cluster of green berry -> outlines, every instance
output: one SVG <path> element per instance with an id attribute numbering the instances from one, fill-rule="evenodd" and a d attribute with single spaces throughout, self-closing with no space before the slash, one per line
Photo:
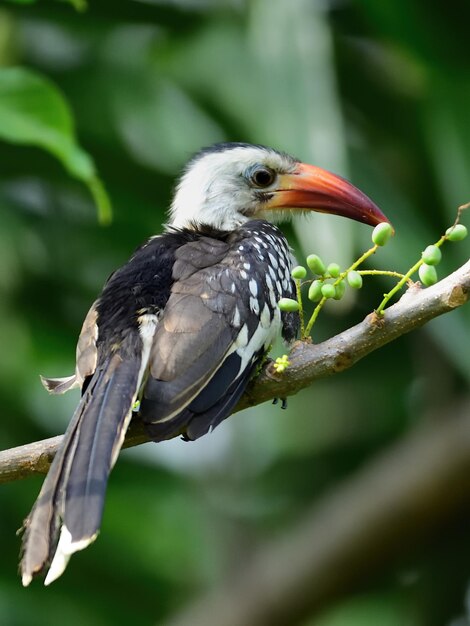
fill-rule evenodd
<path id="1" fill-rule="evenodd" d="M 372 234 L 373 247 L 368 250 L 348 268 L 342 271 L 338 263 L 331 263 L 326 266 L 318 255 L 312 254 L 307 257 L 306 264 L 314 276 L 312 280 L 304 280 L 307 276 L 307 268 L 299 265 L 293 268 L 291 273 L 296 286 L 297 299 L 283 298 L 279 301 L 278 306 L 282 311 L 299 312 L 301 325 L 301 338 L 308 337 L 321 309 L 328 299 L 340 300 L 345 292 L 346 284 L 355 289 L 361 289 L 363 282 L 362 275 L 371 272 L 357 270 L 359 266 L 380 247 L 386 244 L 394 232 L 392 227 L 389 223 L 385 222 L 376 226 Z M 303 315 L 302 295 L 301 288 L 309 283 L 308 296 L 309 300 L 318 303 L 308 323 L 305 325 Z"/>
<path id="2" fill-rule="evenodd" d="M 359 266 L 380 247 L 385 245 L 394 233 L 392 226 L 387 222 L 381 223 L 374 228 L 372 235 L 373 246 L 363 254 L 348 268 L 342 271 L 338 263 L 331 263 L 326 266 L 318 255 L 312 254 L 306 258 L 306 264 L 315 278 L 306 280 L 307 274 L 307 268 L 301 265 L 294 267 L 291 274 L 296 286 L 296 299 L 282 298 L 277 304 L 282 311 L 299 312 L 301 328 L 301 338 L 305 339 L 309 337 L 314 323 L 326 301 L 330 299 L 339 300 L 343 297 L 347 284 L 354 289 L 361 289 L 364 275 L 385 275 L 400 279 L 392 290 L 386 294 L 376 311 L 377 315 L 383 315 L 386 306 L 391 298 L 408 282 L 413 274 L 418 270 L 420 279 L 424 286 L 429 286 L 437 283 L 437 276 L 436 267 L 442 258 L 441 245 L 446 241 L 459 241 L 467 237 L 467 228 L 459 223 L 460 213 L 465 206 L 460 208 L 455 222 L 435 244 L 427 246 L 420 258 L 405 275 L 394 271 L 376 270 L 358 270 Z M 308 292 L 308 299 L 317 304 L 309 321 L 305 324 L 303 313 L 302 294 L 303 285 L 309 285 Z"/>
<path id="3" fill-rule="evenodd" d="M 430 286 L 436 283 L 438 279 L 435 266 L 439 264 L 442 258 L 442 254 L 439 245 L 441 245 L 438 241 L 436 244 L 430 245 L 424 250 L 421 256 L 422 264 L 420 265 L 418 270 L 420 279 L 423 285 Z M 455 224 L 454 226 L 450 227 L 442 238 L 442 244 L 445 240 L 452 241 L 462 241 L 467 235 L 467 228 L 461 224 Z"/>

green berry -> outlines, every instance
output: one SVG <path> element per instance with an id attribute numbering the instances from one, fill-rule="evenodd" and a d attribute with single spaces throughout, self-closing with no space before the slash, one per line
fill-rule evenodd
<path id="1" fill-rule="evenodd" d="M 323 275 L 326 270 L 325 266 L 322 260 L 319 256 L 315 254 L 310 254 L 306 259 L 307 264 L 309 268 L 314 274 Z"/>
<path id="2" fill-rule="evenodd" d="M 346 284 L 344 280 L 342 280 L 336 285 L 335 286 L 335 295 L 332 297 L 336 300 L 340 300 L 343 296 L 345 292 Z"/>
<path id="3" fill-rule="evenodd" d="M 322 285 L 321 290 L 322 296 L 326 298 L 333 298 L 336 294 L 336 290 L 332 283 L 326 283 Z"/>
<path id="4" fill-rule="evenodd" d="M 308 298 L 313 302 L 320 300 L 322 296 L 322 282 L 318 280 L 314 280 L 311 284 L 308 291 Z"/>
<path id="5" fill-rule="evenodd" d="M 379 246 L 384 246 L 388 241 L 394 232 L 392 226 L 387 222 L 382 222 L 377 225 L 374 229 L 372 235 L 372 239 L 373 243 Z"/>
<path id="6" fill-rule="evenodd" d="M 456 225 L 446 230 L 446 236 L 449 241 L 461 241 L 467 236 L 468 232 L 466 227 L 462 224 L 456 224 Z"/>
<path id="7" fill-rule="evenodd" d="M 333 278 L 335 278 L 339 277 L 340 271 L 340 266 L 336 263 L 331 263 L 327 266 L 326 270 L 329 275 Z"/>
<path id="8" fill-rule="evenodd" d="M 297 279 L 302 279 L 306 277 L 307 271 L 305 267 L 299 265 L 295 267 L 291 270 L 291 274 L 292 278 Z"/>
<path id="9" fill-rule="evenodd" d="M 435 284 L 438 281 L 436 269 L 433 265 L 429 265 L 424 263 L 419 268 L 419 276 L 422 283 L 426 286 L 430 286 Z"/>
<path id="10" fill-rule="evenodd" d="M 295 312 L 299 310 L 300 306 L 297 300 L 296 300 L 289 298 L 281 298 L 278 303 L 278 306 L 281 311 L 290 312 Z"/>
<path id="11" fill-rule="evenodd" d="M 426 265 L 438 265 L 442 258 L 442 253 L 440 249 L 435 245 L 430 245 L 422 252 L 422 258 Z"/>
<path id="12" fill-rule="evenodd" d="M 347 280 L 350 286 L 355 289 L 359 289 L 361 288 L 363 284 L 363 280 L 361 275 L 356 271 L 355 270 L 351 270 L 347 275 Z"/>

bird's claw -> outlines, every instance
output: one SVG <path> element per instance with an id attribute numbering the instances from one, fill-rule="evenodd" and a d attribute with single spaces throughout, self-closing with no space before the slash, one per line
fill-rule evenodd
<path id="1" fill-rule="evenodd" d="M 277 398 L 277 397 L 273 399 L 272 404 L 274 405 L 278 404 L 279 400 L 281 400 L 281 409 L 286 410 L 288 405 L 287 398 L 283 397 L 281 398 Z"/>

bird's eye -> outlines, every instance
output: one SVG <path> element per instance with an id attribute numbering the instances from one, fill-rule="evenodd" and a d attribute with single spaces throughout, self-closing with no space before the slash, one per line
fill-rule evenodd
<path id="1" fill-rule="evenodd" d="M 252 183 L 258 187 L 267 187 L 273 183 L 275 178 L 275 172 L 270 169 L 266 167 L 260 167 L 258 166 L 250 172 L 250 179 Z"/>

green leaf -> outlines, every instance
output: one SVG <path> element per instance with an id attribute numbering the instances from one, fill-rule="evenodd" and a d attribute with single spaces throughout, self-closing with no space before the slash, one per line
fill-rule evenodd
<path id="1" fill-rule="evenodd" d="M 73 118 L 67 103 L 60 91 L 48 80 L 38 74 L 23 68 L 17 67 L 0 69 L 0 139 L 16 144 L 37 146 L 47 151 L 60 160 L 70 175 L 86 184 L 92 194 L 97 206 L 99 222 L 110 223 L 112 214 L 109 199 L 102 183 L 97 175 L 92 157 L 82 149 L 76 140 Z"/>

